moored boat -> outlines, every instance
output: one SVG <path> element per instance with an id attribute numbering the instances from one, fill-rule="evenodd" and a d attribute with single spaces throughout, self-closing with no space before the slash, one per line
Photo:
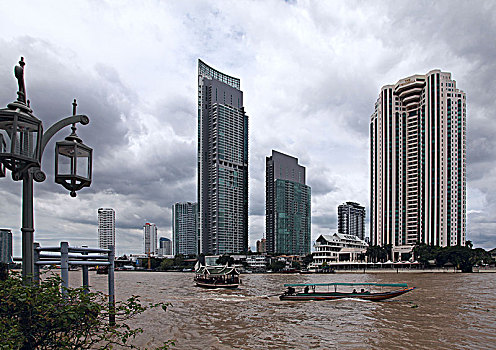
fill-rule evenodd
<path id="1" fill-rule="evenodd" d="M 197 286 L 205 288 L 228 288 L 232 289 L 234 288 L 238 288 L 241 281 L 239 277 L 239 273 L 234 266 L 205 266 L 201 265 L 196 271 L 194 280 Z"/>
<path id="2" fill-rule="evenodd" d="M 347 298 L 354 298 L 373 301 L 379 301 L 396 297 L 411 291 L 416 287 L 409 287 L 404 283 L 312 283 L 308 284 L 285 284 L 288 290 L 279 296 L 280 300 L 292 300 L 296 301 L 313 300 L 331 300 Z M 299 291 L 295 288 L 303 288 Z M 358 287 L 361 291 L 356 291 Z M 351 287 L 354 290 L 350 291 Z M 341 289 L 339 292 L 338 287 Z"/>

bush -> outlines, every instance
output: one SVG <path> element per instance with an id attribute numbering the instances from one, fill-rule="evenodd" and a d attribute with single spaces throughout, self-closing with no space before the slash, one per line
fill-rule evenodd
<path id="1" fill-rule="evenodd" d="M 125 301 L 115 303 L 116 325 L 109 324 L 108 317 L 111 309 L 105 295 L 100 292 L 89 292 L 83 288 L 67 289 L 65 295 L 61 291 L 61 281 L 59 275 L 52 275 L 45 278 L 39 283 L 24 284 L 18 272 L 10 275 L 0 283 L 0 349 L 108 349 L 115 345 L 137 349 L 128 342 L 144 331 L 140 328 L 132 329 L 126 321 L 150 308 L 161 307 L 166 310 L 167 305 L 163 303 L 146 305 L 141 304 L 138 296 L 133 296 Z M 169 341 L 163 344 L 159 349 L 167 349 L 173 343 Z"/>

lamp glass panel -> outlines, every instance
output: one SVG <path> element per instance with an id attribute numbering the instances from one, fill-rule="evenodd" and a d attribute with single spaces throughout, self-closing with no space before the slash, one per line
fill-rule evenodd
<path id="1" fill-rule="evenodd" d="M 74 151 L 74 147 L 72 146 L 59 146 L 58 151 L 57 158 L 58 156 L 58 164 L 57 175 L 71 175 L 72 173 L 72 162 Z"/>
<path id="2" fill-rule="evenodd" d="M 16 140 L 15 145 L 14 153 L 21 156 L 32 158 L 36 158 L 36 150 L 38 134 L 38 125 L 31 124 L 22 122 L 19 121 L 15 133 Z"/>
<path id="3" fill-rule="evenodd" d="M 85 150 L 81 149 L 78 149 L 77 166 L 77 175 L 86 178 L 90 177 L 89 176 L 88 172 L 89 156 L 89 152 Z"/>

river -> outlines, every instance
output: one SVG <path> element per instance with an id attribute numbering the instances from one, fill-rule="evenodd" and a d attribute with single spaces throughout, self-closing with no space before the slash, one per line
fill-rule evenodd
<path id="1" fill-rule="evenodd" d="M 142 328 L 146 331 L 135 340 L 133 344 L 145 347 L 159 346 L 164 340 L 173 339 L 175 343 L 174 349 L 425 349 L 496 349 L 496 276 L 492 273 L 398 273 L 313 275 L 285 274 L 254 274 L 242 275 L 242 286 L 236 290 L 206 290 L 194 286 L 192 273 L 116 272 L 116 298 L 121 300 L 133 295 L 140 295 L 143 302 L 168 302 L 172 304 L 166 312 L 156 309 L 148 310 L 133 321 L 134 326 Z M 350 300 L 298 302 L 282 301 L 271 295 L 284 291 L 283 283 L 368 282 L 389 283 L 404 282 L 418 289 L 397 298 L 381 302 Z M 107 276 L 90 273 L 90 282 L 92 289 L 107 292 Z M 71 286 L 80 283 L 80 272 L 70 272 Z"/>

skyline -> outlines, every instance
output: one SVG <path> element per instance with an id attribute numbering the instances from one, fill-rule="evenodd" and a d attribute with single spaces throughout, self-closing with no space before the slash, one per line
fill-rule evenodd
<path id="1" fill-rule="evenodd" d="M 78 112 L 89 115 L 90 124 L 78 129 L 79 136 L 94 149 L 93 186 L 80 191 L 75 199 L 53 181 L 53 145 L 70 133 L 69 127 L 61 131 L 47 147 L 42 166 L 47 175 L 47 181 L 35 185 L 35 240 L 44 245 L 55 245 L 62 239 L 76 245 L 97 246 L 97 208 L 110 207 L 116 210 L 116 253 L 132 252 L 141 246 L 143 223 L 157 223 L 160 236 L 171 237 L 171 205 L 176 202 L 196 201 L 196 113 L 197 62 L 199 58 L 222 72 L 240 78 L 250 122 L 249 245 L 253 248 L 264 232 L 264 157 L 273 149 L 296 155 L 309 172 L 308 184 L 312 187 L 312 241 L 320 235 L 337 231 L 337 205 L 347 201 L 359 202 L 366 207 L 366 235 L 369 235 L 370 204 L 369 193 L 369 122 L 380 87 L 405 77 L 437 69 L 450 72 L 467 95 L 467 239 L 489 250 L 496 246 L 496 197 L 494 139 L 496 124 L 490 117 L 496 103 L 490 93 L 494 87 L 496 48 L 483 42 L 496 34 L 495 5 L 487 2 L 472 4 L 453 2 L 386 4 L 327 3 L 241 2 L 226 7 L 221 3 L 103 3 L 77 2 L 69 8 L 58 2 L 35 4 L 21 2 L 1 3 L 0 8 L 9 15 L 0 25 L 0 105 L 4 106 L 15 99 L 17 89 L 12 69 L 22 55 L 26 59 L 25 76 L 27 94 L 36 116 L 43 120 L 45 129 L 62 117 L 70 115 L 72 99 L 78 99 Z M 0 180 L 0 227 L 12 229 L 14 237 L 14 255 L 20 255 L 21 183 L 12 181 L 9 176 Z M 60 8 L 56 16 L 50 8 Z"/>

